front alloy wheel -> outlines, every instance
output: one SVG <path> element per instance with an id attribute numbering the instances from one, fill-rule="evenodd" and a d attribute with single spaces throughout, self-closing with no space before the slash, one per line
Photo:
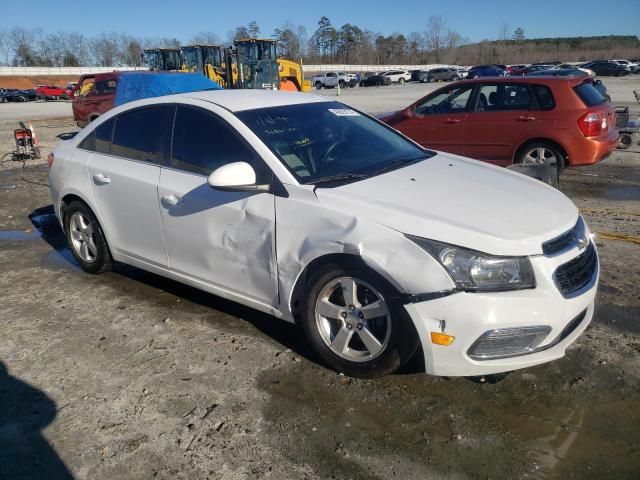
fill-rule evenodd
<path id="1" fill-rule="evenodd" d="M 399 294 L 390 284 L 374 271 L 366 267 L 353 265 L 349 267 L 327 265 L 308 277 L 302 316 L 303 327 L 310 344 L 329 367 L 353 377 L 370 378 L 383 376 L 397 370 L 412 357 L 418 346 L 419 340 L 412 322 L 403 306 L 398 303 Z"/>
<path id="2" fill-rule="evenodd" d="M 385 300 L 379 292 L 369 284 L 359 279 L 351 277 L 342 277 L 329 282 L 321 291 L 316 302 L 315 311 L 316 326 L 325 344 L 333 353 L 346 360 L 357 362 L 361 362 L 374 359 L 382 353 L 388 344 L 391 332 L 391 316 Z"/>

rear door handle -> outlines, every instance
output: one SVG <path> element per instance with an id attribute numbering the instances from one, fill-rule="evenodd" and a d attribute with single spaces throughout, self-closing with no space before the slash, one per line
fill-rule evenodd
<path id="1" fill-rule="evenodd" d="M 444 123 L 451 124 L 457 124 L 461 122 L 461 120 L 460 119 L 446 118 L 448 119 L 444 120 Z"/>
<path id="2" fill-rule="evenodd" d="M 171 195 L 162 196 L 161 198 L 163 203 L 168 207 L 172 207 L 178 205 L 179 202 L 180 204 L 180 198 L 173 194 L 169 194 Z"/>
<path id="3" fill-rule="evenodd" d="M 100 173 L 93 175 L 93 179 L 96 184 L 101 185 L 109 184 L 111 180 L 107 177 L 101 173 Z"/>
<path id="4" fill-rule="evenodd" d="M 536 119 L 536 117 L 528 116 L 523 115 L 523 116 L 518 117 L 517 121 L 535 121 Z"/>

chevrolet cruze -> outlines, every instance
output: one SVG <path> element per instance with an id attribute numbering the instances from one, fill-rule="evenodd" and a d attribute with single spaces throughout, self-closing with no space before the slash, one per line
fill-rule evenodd
<path id="1" fill-rule="evenodd" d="M 419 350 L 429 374 L 456 376 L 481 375 L 520 369 L 560 358 L 591 321 L 598 279 L 598 257 L 590 232 L 574 204 L 560 192 L 529 177 L 454 155 L 425 149 L 384 124 L 341 103 L 308 94 L 260 91 L 217 91 L 174 95 L 132 102 L 109 111 L 70 140 L 61 142 L 49 157 L 51 191 L 56 212 L 76 261 L 89 273 L 107 272 L 114 261 L 127 263 L 235 301 L 287 321 L 301 323 L 311 345 L 328 366 L 352 376 L 371 377 L 393 373 Z"/>

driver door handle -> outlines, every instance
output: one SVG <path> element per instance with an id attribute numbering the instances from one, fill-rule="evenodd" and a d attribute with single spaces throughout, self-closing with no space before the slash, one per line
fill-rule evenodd
<path id="1" fill-rule="evenodd" d="M 98 174 L 93 175 L 93 179 L 96 184 L 100 185 L 104 185 L 110 183 L 111 180 L 103 174 L 102 173 L 98 173 Z"/>
<path id="2" fill-rule="evenodd" d="M 172 207 L 178 205 L 179 202 L 180 204 L 180 198 L 173 194 L 169 194 L 171 195 L 161 196 L 162 202 L 166 205 L 164 206 Z"/>
<path id="3" fill-rule="evenodd" d="M 457 124 L 461 122 L 461 120 L 460 119 L 450 118 L 446 118 L 448 119 L 444 120 L 444 123 L 449 124 Z"/>

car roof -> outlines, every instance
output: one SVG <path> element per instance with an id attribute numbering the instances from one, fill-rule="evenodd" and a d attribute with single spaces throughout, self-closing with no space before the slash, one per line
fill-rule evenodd
<path id="1" fill-rule="evenodd" d="M 256 89 L 254 90 L 244 89 L 246 90 L 225 90 L 205 91 L 186 93 L 175 95 L 178 98 L 182 97 L 196 99 L 206 101 L 217 105 L 233 112 L 255 109 L 290 105 L 328 102 L 333 101 L 325 97 L 308 93 L 283 91 L 263 90 Z M 169 97 L 161 97 L 165 99 Z"/>
<path id="2" fill-rule="evenodd" d="M 515 77 L 515 76 L 504 77 L 500 76 L 501 77 L 483 77 L 472 79 L 465 79 L 454 83 L 456 84 L 460 84 L 483 83 L 489 81 L 492 83 L 538 83 L 543 82 L 553 84 L 569 83 L 572 85 L 580 84 L 590 77 L 583 76 L 579 77 L 575 76 L 564 76 L 566 77 L 558 76 L 525 76 L 523 77 L 519 76 Z"/>

